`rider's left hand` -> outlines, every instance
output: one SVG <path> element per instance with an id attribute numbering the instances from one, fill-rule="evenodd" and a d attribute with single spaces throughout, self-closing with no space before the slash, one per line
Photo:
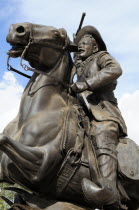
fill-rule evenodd
<path id="1" fill-rule="evenodd" d="M 86 82 L 77 82 L 73 84 L 69 87 L 71 88 L 73 92 L 79 93 L 84 91 L 88 89 L 88 86 Z"/>

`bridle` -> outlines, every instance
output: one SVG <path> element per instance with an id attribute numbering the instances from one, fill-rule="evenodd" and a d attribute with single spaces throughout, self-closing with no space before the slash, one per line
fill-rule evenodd
<path id="1" fill-rule="evenodd" d="M 31 45 L 35 44 L 38 45 L 42 45 L 44 46 L 53 48 L 58 50 L 61 51 L 61 55 L 64 55 L 64 53 L 67 49 L 68 45 L 68 37 L 65 41 L 65 45 L 63 46 L 56 44 L 48 42 L 42 43 L 37 43 L 34 37 L 33 36 L 33 29 L 32 31 L 33 23 L 31 26 L 31 30 L 29 38 L 29 41 L 22 53 L 21 57 L 20 62 L 21 67 L 26 71 L 32 71 L 36 73 L 44 75 L 51 78 L 57 83 L 61 84 L 63 86 L 67 89 L 68 89 L 70 85 L 67 84 L 62 81 L 57 79 L 53 76 L 48 73 L 47 73 L 43 71 L 32 68 L 28 66 L 22 62 L 25 56 L 29 51 Z M 24 76 L 28 78 L 30 78 L 32 77 L 28 75 L 19 71 L 14 68 L 9 64 L 10 56 L 8 56 L 7 63 L 7 68 L 9 71 L 13 71 Z M 49 70 L 49 72 L 57 68 L 57 67 L 60 63 L 63 58 L 63 56 L 61 56 L 61 57 L 54 67 L 53 68 Z"/>

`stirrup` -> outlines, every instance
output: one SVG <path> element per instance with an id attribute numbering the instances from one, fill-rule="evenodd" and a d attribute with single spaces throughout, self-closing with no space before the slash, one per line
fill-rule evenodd
<path id="1" fill-rule="evenodd" d="M 85 178 L 82 181 L 82 189 L 85 197 L 88 202 L 91 206 L 94 206 L 94 203 L 97 207 L 101 207 L 103 206 L 112 204 L 119 200 L 119 195 L 118 191 L 116 187 L 110 180 L 103 178 L 102 178 L 98 180 L 99 182 L 100 183 L 96 184 L 89 180 Z"/>

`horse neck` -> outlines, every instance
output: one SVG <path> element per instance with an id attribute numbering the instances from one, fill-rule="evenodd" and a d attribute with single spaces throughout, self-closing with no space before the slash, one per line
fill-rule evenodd
<path id="1" fill-rule="evenodd" d="M 72 68 L 72 63 L 73 65 L 72 60 L 70 54 L 68 52 L 64 52 L 63 56 L 60 59 L 56 65 L 53 69 L 53 70 L 50 71 L 49 75 L 53 76 L 55 79 L 55 80 L 63 82 L 68 84 L 70 81 L 71 72 Z"/>
<path id="2" fill-rule="evenodd" d="M 20 109 L 21 107 L 20 111 L 22 110 L 28 113 L 26 110 L 24 110 L 24 106 L 32 107 L 29 111 L 31 115 L 31 112 L 35 112 L 33 111 L 34 107 L 36 110 L 36 106 L 35 105 L 37 100 L 37 102 L 38 110 L 47 109 L 47 106 L 54 100 L 53 105 L 56 104 L 63 103 L 63 106 L 67 105 L 67 104 L 69 100 L 69 94 L 67 94 L 65 90 L 65 86 L 60 83 L 69 84 L 71 75 L 72 65 L 73 64 L 69 53 L 68 52 L 64 52 L 61 56 L 61 57 L 55 66 L 45 75 L 39 74 L 41 75 L 39 75 L 35 73 L 34 75 L 27 85 L 23 95 L 21 104 Z"/>

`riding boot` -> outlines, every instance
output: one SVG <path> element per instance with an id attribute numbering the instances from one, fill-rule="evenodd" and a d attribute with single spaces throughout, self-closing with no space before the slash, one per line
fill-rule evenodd
<path id="1" fill-rule="evenodd" d="M 116 133 L 109 131 L 103 131 L 94 137 L 93 142 L 94 140 L 94 145 L 96 152 L 98 163 L 100 173 L 100 177 L 98 181 L 98 183 L 94 183 L 89 180 L 85 179 L 84 179 L 82 183 L 83 189 L 84 194 L 88 202 L 93 206 L 94 202 L 98 208 L 99 207 L 105 206 L 105 209 L 109 209 L 109 207 L 114 210 L 115 209 L 119 209 L 119 193 L 117 187 L 117 156 L 116 147 L 118 142 L 118 138 L 116 134 Z"/>

